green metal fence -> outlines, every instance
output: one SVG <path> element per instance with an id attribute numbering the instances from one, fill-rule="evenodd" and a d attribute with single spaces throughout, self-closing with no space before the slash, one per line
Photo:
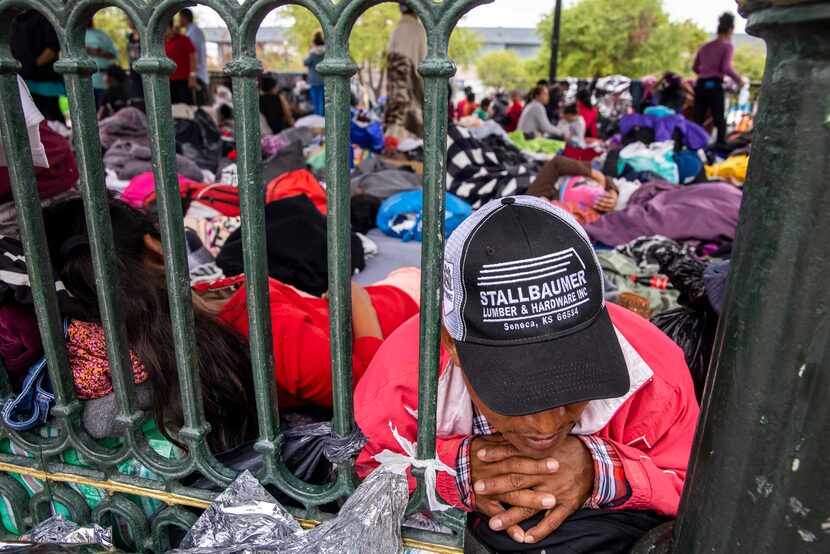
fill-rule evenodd
<path id="1" fill-rule="evenodd" d="M 194 358 L 193 315 L 177 177 L 168 75 L 175 66 L 165 55 L 162 37 L 165 26 L 177 11 L 194 3 L 175 0 L 67 0 L 0 0 L 0 123 L 39 324 L 55 396 L 56 437 L 2 429 L 0 436 L 33 455 L 0 454 L 0 494 L 19 531 L 48 516 L 51 502 L 62 505 L 74 521 L 108 521 L 115 514 L 127 529 L 127 548 L 164 550 L 167 526 L 189 527 L 196 517 L 181 506 L 205 507 L 214 493 L 182 486 L 181 479 L 197 470 L 219 486 L 229 485 L 237 473 L 215 459 L 204 439 L 210 428 L 205 420 Z M 358 69 L 349 56 L 348 37 L 357 18 L 379 0 L 245 0 L 207 0 L 201 3 L 219 13 L 230 31 L 234 56 L 224 69 L 233 81 L 244 252 L 252 361 L 260 436 L 255 446 L 265 463 L 257 478 L 275 486 L 306 506 L 294 514 L 304 520 L 319 521 L 327 517 L 318 507 L 351 493 L 357 484 L 352 461 L 339 465 L 336 481 L 323 486 L 308 485 L 292 476 L 281 460 L 281 438 L 275 390 L 266 261 L 257 77 L 263 68 L 255 53 L 255 33 L 269 11 L 289 3 L 304 6 L 317 17 L 326 36 L 327 54 L 318 69 L 326 81 L 329 273 L 334 399 L 334 431 L 345 436 L 354 428 L 352 389 L 349 218 L 349 79 Z M 174 461 L 154 451 L 142 430 L 145 415 L 138 410 L 121 303 L 91 78 L 97 67 L 84 50 L 85 25 L 96 11 L 109 5 L 123 9 L 140 33 L 142 55 L 133 68 L 142 75 L 161 232 L 185 422 L 179 434 L 189 453 Z M 58 31 L 63 56 L 55 65 L 66 81 L 98 295 L 117 405 L 116 422 L 124 439 L 114 446 L 105 446 L 91 439 L 83 429 L 66 352 L 32 163 L 17 85 L 18 62 L 13 59 L 8 45 L 11 23 L 16 14 L 29 7 L 38 9 Z M 492 0 L 404 0 L 420 17 L 428 35 L 428 56 L 419 69 L 425 84 L 425 215 L 422 257 L 422 291 L 418 458 L 435 458 L 436 408 L 444 197 L 443 190 L 446 170 L 447 82 L 456 70 L 447 53 L 450 32 L 467 10 Z M 432 544 L 440 551 L 453 551 L 462 545 L 464 518 L 459 511 L 435 514 L 455 535 L 407 530 L 406 538 Z M 150 525 L 139 507 L 124 497 L 129 494 L 161 500 L 166 506 Z M 137 461 L 164 481 L 124 475 L 118 467 L 129 459 Z M 423 473 L 414 469 L 419 482 L 408 511 L 428 511 Z M 87 486 L 110 492 L 92 510 L 80 493 Z M 11 473 L 41 482 L 43 490 L 30 497 Z M 6 373 L 0 371 L 0 393 L 5 398 L 11 394 Z M 89 468 L 66 462 L 72 450 Z"/>

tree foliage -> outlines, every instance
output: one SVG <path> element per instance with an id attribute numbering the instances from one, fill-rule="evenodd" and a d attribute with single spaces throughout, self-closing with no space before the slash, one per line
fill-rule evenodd
<path id="1" fill-rule="evenodd" d="M 487 53 L 480 57 L 476 63 L 478 75 L 485 86 L 503 90 L 510 90 L 515 89 L 524 90 L 530 87 L 535 80 L 530 76 L 525 63 L 514 50 L 500 50 Z"/>
<path id="2" fill-rule="evenodd" d="M 707 33 L 691 21 L 671 22 L 661 0 L 582 0 L 562 12 L 559 57 L 559 75 L 590 78 L 599 75 L 623 74 L 634 78 L 649 74 L 659 74 L 669 70 L 689 75 L 696 48 L 707 40 Z M 553 12 L 539 22 L 537 32 L 543 42 L 538 57 L 530 66 L 534 77 L 546 77 L 549 64 Z"/>
<path id="3" fill-rule="evenodd" d="M 735 47 L 733 65 L 736 71 L 741 75 L 755 81 L 762 79 L 764 72 L 766 57 L 766 51 L 762 42 L 742 44 Z"/>
<path id="4" fill-rule="evenodd" d="M 93 22 L 95 27 L 106 32 L 116 45 L 119 55 L 118 64 L 125 68 L 128 67 L 127 50 L 127 38 L 129 31 L 126 14 L 121 9 L 113 7 L 110 7 L 99 10 L 93 17 Z"/>
<path id="5" fill-rule="evenodd" d="M 462 27 L 456 27 L 451 35 L 448 50 L 449 57 L 459 66 L 464 66 L 473 64 L 478 56 L 482 46 L 482 41 L 480 35 L 474 30 Z"/>

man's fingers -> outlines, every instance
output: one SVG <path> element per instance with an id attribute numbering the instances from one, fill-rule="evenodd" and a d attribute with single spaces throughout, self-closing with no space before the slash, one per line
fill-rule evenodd
<path id="1" fill-rule="evenodd" d="M 507 473 L 517 473 L 531 475 L 542 475 L 554 473 L 559 470 L 559 461 L 553 458 L 537 459 L 514 456 L 501 462 L 506 465 Z"/>
<path id="2" fill-rule="evenodd" d="M 539 541 L 548 536 L 558 528 L 575 510 L 567 506 L 559 505 L 548 512 L 539 524 L 525 532 L 523 542 L 526 543 L 534 543 Z M 496 517 L 502 518 L 504 516 L 498 515 Z"/>
<path id="3" fill-rule="evenodd" d="M 506 443 L 495 443 L 493 444 L 486 444 L 475 453 L 478 459 L 487 462 L 498 462 L 510 457 L 518 456 L 519 452 L 513 445 Z"/>
<path id="4" fill-rule="evenodd" d="M 489 524 L 490 528 L 496 531 L 507 530 L 510 535 L 515 539 L 515 530 L 510 534 L 510 528 L 516 526 L 520 523 L 537 514 L 540 510 L 531 508 L 521 507 L 512 507 L 498 514 L 497 514 L 490 519 Z M 526 533 L 522 532 L 524 542 L 527 538 Z"/>
<path id="5" fill-rule="evenodd" d="M 473 487 L 476 494 L 493 495 L 533 488 L 543 481 L 542 477 L 556 472 L 559 467 L 558 462 L 552 459 L 546 460 L 536 460 L 515 458 L 521 462 L 517 463 L 497 476 L 478 480 L 473 483 Z"/>
<path id="6" fill-rule="evenodd" d="M 530 476 L 517 473 L 510 473 L 491 478 L 482 479 L 475 482 L 473 487 L 476 495 L 486 495 L 490 496 L 525 489 L 529 489 L 537 484 L 535 479 Z"/>
<path id="7" fill-rule="evenodd" d="M 552 508 L 556 505 L 556 498 L 553 494 L 538 492 L 532 490 L 524 489 L 526 490 L 512 491 L 496 496 L 502 502 L 517 507 L 533 508 L 540 510 L 546 510 Z"/>
<path id="8" fill-rule="evenodd" d="M 478 459 L 488 463 L 495 464 L 500 462 L 503 464 L 505 473 L 520 473 L 530 475 L 548 474 L 556 472 L 559 468 L 559 462 L 555 459 L 551 458 L 539 459 L 528 458 L 520 455 L 518 451 L 513 447 L 508 445 L 492 446 L 488 445 L 480 449 L 475 453 Z"/>
<path id="9" fill-rule="evenodd" d="M 475 502 L 475 511 L 490 517 L 494 516 L 505 511 L 505 507 L 498 501 L 490 497 L 476 497 Z"/>

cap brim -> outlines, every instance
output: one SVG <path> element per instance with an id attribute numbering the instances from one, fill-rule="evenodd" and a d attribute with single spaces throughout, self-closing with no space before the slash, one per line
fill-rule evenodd
<path id="1" fill-rule="evenodd" d="M 462 367 L 471 387 L 489 409 L 506 416 L 527 415 L 578 402 L 623 396 L 628 392 L 630 385 L 628 369 L 615 331 L 606 308 L 603 308 L 591 325 L 575 333 L 549 341 L 511 346 L 492 346 L 456 341 L 456 348 Z"/>

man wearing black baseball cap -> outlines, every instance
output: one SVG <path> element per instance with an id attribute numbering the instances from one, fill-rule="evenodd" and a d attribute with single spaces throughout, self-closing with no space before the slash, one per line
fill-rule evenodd
<path id="1" fill-rule="evenodd" d="M 437 458 L 455 471 L 438 473 L 437 492 L 446 503 L 474 512 L 470 519 L 472 531 L 494 550 L 513 552 L 625 552 L 642 533 L 676 513 L 698 415 L 692 382 L 681 350 L 649 322 L 619 307 L 605 304 L 602 271 L 586 234 L 570 215 L 545 201 L 525 196 L 504 198 L 489 203 L 462 224 L 447 241 L 444 268 L 444 323 L 438 397 Z M 401 451 L 389 424 L 410 441 L 417 438 L 418 318 L 406 323 L 384 343 L 356 389 L 356 421 L 369 439 L 357 462 L 361 477 L 377 465 L 373 457 L 384 450 Z"/>

